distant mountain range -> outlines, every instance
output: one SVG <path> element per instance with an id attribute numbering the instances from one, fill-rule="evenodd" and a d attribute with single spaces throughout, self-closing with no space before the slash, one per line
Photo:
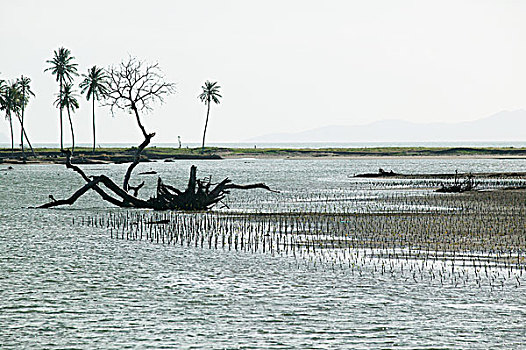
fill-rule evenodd
<path id="1" fill-rule="evenodd" d="M 489 117 L 473 121 L 453 123 L 417 123 L 400 120 L 389 120 L 379 121 L 363 125 L 349 126 L 336 125 L 317 128 L 294 133 L 278 133 L 263 135 L 246 141 L 271 142 L 353 142 L 376 141 L 386 142 L 427 141 L 517 141 L 526 140 L 526 110 L 516 110 L 500 112 Z"/>

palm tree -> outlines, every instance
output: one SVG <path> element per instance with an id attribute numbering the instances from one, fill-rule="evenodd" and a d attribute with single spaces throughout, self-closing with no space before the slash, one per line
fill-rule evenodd
<path id="1" fill-rule="evenodd" d="M 18 86 L 17 82 L 9 81 L 2 89 L 1 110 L 5 110 L 6 115 L 5 118 L 9 121 L 11 134 L 11 154 L 14 155 L 14 140 L 12 120 L 12 113 L 17 113 L 20 107 L 20 103 L 21 95 Z"/>
<path id="2" fill-rule="evenodd" d="M 76 91 L 73 90 L 73 83 L 65 83 L 62 90 L 62 94 L 59 94 L 55 102 L 55 106 L 62 108 L 66 108 L 70 125 L 72 140 L 72 149 L 71 153 L 74 154 L 75 143 L 73 126 L 71 118 L 70 112 L 75 112 L 75 110 L 79 108 L 79 104 L 76 98 L 77 96 Z"/>
<path id="3" fill-rule="evenodd" d="M 78 76 L 77 69 L 77 64 L 72 62 L 75 58 L 71 54 L 70 50 L 62 47 L 54 51 L 54 55 L 53 59 L 45 61 L 52 65 L 43 71 L 51 71 L 52 74 L 56 76 L 56 79 L 59 83 L 59 94 L 62 95 L 63 89 L 64 84 L 72 81 L 74 76 Z M 63 107 L 61 103 L 55 105 L 60 109 L 60 141 L 61 149 L 63 149 L 63 126 L 62 113 Z"/>
<path id="4" fill-rule="evenodd" d="M 24 159 L 26 158 L 25 154 L 24 145 L 24 135 L 25 135 L 34 157 L 35 156 L 34 151 L 28 138 L 25 131 L 24 122 L 24 115 L 25 107 L 28 103 L 31 96 L 35 96 L 30 87 L 31 79 L 22 75 L 17 81 L 18 86 L 21 93 L 20 106 L 21 113 L 18 117 L 21 127 L 21 147 Z"/>
<path id="5" fill-rule="evenodd" d="M 107 85 L 106 83 L 107 77 L 103 69 L 95 66 L 88 70 L 88 75 L 83 74 L 84 80 L 80 84 L 81 92 L 83 95 L 87 90 L 86 97 L 88 101 L 92 98 L 93 128 L 93 146 L 92 153 L 96 152 L 95 151 L 96 140 L 95 133 L 96 135 L 95 120 L 95 100 L 99 101 L 108 91 Z"/>
<path id="6" fill-rule="evenodd" d="M 197 97 L 207 106 L 207 113 L 204 131 L 202 144 L 202 148 L 201 153 L 205 152 L 204 151 L 205 139 L 210 109 L 210 104 L 212 100 L 215 104 L 220 104 L 219 98 L 223 98 L 219 93 L 220 86 L 216 82 L 212 83 L 207 80 L 202 88 L 203 92 Z"/>
<path id="7" fill-rule="evenodd" d="M 5 92 L 7 88 L 7 86 L 5 80 L 1 79 L 0 80 L 0 110 L 4 110 L 5 102 Z"/>
<path id="8" fill-rule="evenodd" d="M 0 110 L 6 110 L 6 101 L 7 85 L 5 81 L 6 80 L 0 79 Z M 7 110 L 6 112 L 6 120 L 7 118 Z"/>

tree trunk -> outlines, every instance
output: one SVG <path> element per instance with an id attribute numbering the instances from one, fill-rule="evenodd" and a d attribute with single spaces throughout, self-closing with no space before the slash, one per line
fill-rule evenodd
<path id="1" fill-rule="evenodd" d="M 23 132 L 25 136 L 25 140 L 27 141 L 33 156 L 34 157 L 36 157 L 36 155 L 31 143 L 30 142 L 30 141 L 25 130 L 25 126 L 23 129 Z"/>
<path id="2" fill-rule="evenodd" d="M 192 166 L 190 172 L 190 177 L 187 189 L 183 192 L 171 186 L 163 184 L 162 180 L 159 177 L 157 185 L 157 195 L 147 200 L 143 200 L 129 194 L 114 183 L 111 179 L 104 175 L 94 176 L 89 178 L 77 167 L 70 163 L 71 153 L 66 149 L 66 167 L 74 170 L 82 176 L 87 183 L 83 186 L 67 199 L 61 200 L 56 200 L 50 195 L 52 201 L 39 206 L 38 208 L 49 208 L 64 205 L 71 205 L 79 198 L 89 190 L 93 189 L 105 200 L 120 207 L 147 208 L 157 210 L 172 210 L 201 211 L 209 209 L 222 200 L 231 189 L 239 189 L 246 190 L 259 188 L 275 192 L 266 185 L 261 183 L 246 185 L 240 185 L 232 184 L 228 178 L 222 181 L 210 190 L 211 182 L 203 182 L 196 177 L 196 167 Z M 122 199 L 122 201 L 114 198 L 109 195 L 97 185 L 101 183 L 110 191 Z"/>
<path id="3" fill-rule="evenodd" d="M 145 129 L 140 120 L 139 114 L 136 106 L 132 103 L 132 108 L 135 114 L 137 122 L 145 138 L 145 140 L 140 144 L 135 153 L 135 157 L 133 161 L 128 168 L 123 181 L 123 187 L 124 191 L 129 191 L 130 187 L 129 185 L 129 181 L 131 177 L 131 174 L 135 167 L 138 165 L 142 151 L 147 147 L 151 140 L 155 135 L 155 133 L 147 134 Z"/>
<path id="4" fill-rule="evenodd" d="M 23 88 L 22 94 L 23 92 L 22 99 L 22 111 L 20 120 L 21 126 L 21 147 L 23 159 L 26 160 L 26 158 L 24 146 L 24 120 L 25 100 L 25 88 Z"/>
<path id="5" fill-rule="evenodd" d="M 71 205 L 86 192 L 90 189 L 94 189 L 97 193 L 101 194 L 102 198 L 121 207 L 130 207 L 132 206 L 138 208 L 151 208 L 148 203 L 148 202 L 134 197 L 123 191 L 110 179 L 104 175 L 96 176 L 91 180 L 88 179 L 86 184 L 78 190 L 69 198 L 65 200 L 55 200 L 53 197 L 51 202 L 39 206 L 38 208 L 49 208 L 66 204 Z M 110 190 L 123 199 L 123 201 L 120 201 L 106 194 L 98 185 L 101 182 Z M 111 197 L 111 200 L 107 199 Z"/>
<path id="6" fill-rule="evenodd" d="M 131 179 L 131 174 L 134 169 L 138 164 L 143 150 L 147 147 L 150 142 L 151 138 L 155 137 L 155 133 L 151 133 L 153 134 L 146 135 L 145 140 L 140 144 L 135 153 L 135 157 L 133 161 L 128 168 L 124 178 L 123 185 L 123 189 L 127 192 L 130 188 L 129 183 L 130 177 Z"/>
<path id="7" fill-rule="evenodd" d="M 96 143 L 96 138 L 95 117 L 95 99 L 93 95 L 92 97 L 92 101 L 93 125 L 93 147 L 92 152 L 94 155 L 95 151 Z"/>
<path id="8" fill-rule="evenodd" d="M 39 206 L 38 208 L 49 208 L 64 205 L 71 205 L 79 198 L 89 190 L 92 189 L 100 195 L 102 199 L 119 207 L 146 208 L 157 210 L 183 210 L 197 211 L 208 210 L 222 200 L 228 194 L 231 189 L 239 189 L 246 190 L 259 188 L 274 192 L 278 192 L 271 189 L 266 185 L 262 183 L 243 185 L 238 185 L 234 184 L 227 178 L 222 181 L 212 189 L 211 177 L 204 180 L 197 180 L 197 168 L 191 165 L 190 176 L 186 190 L 183 192 L 171 186 L 163 184 L 161 178 L 158 179 L 156 196 L 152 197 L 146 201 L 137 197 L 137 190 L 144 185 L 144 183 L 134 188 L 134 195 L 128 194 L 128 188 L 124 189 L 115 184 L 111 179 L 104 175 L 94 176 L 89 177 L 78 167 L 70 163 L 72 154 L 70 150 L 64 150 L 66 157 L 66 167 L 75 171 L 83 178 L 86 184 L 78 190 L 70 197 L 64 200 L 56 200 L 50 195 L 51 202 Z M 98 185 L 102 184 L 111 192 L 121 198 L 120 200 L 113 197 Z M 154 134 L 150 134 L 140 146 L 146 145 Z M 132 166 L 129 166 L 126 176 L 130 175 Z"/>
<path id="9" fill-rule="evenodd" d="M 145 129 L 140 120 L 140 117 L 137 109 L 134 103 L 131 107 L 136 117 L 136 122 L 137 120 L 138 125 L 142 132 L 144 137 L 147 138 L 148 138 L 148 134 Z"/>
<path id="10" fill-rule="evenodd" d="M 24 136 L 26 141 L 27 141 L 33 156 L 34 157 L 36 157 L 36 155 L 31 143 L 27 135 L 27 133 L 20 118 L 19 117 L 19 121 L 21 125 L 21 132 L 22 132 Z"/>
<path id="11" fill-rule="evenodd" d="M 11 154 L 13 157 L 14 153 L 14 140 L 13 129 L 11 116 L 10 112 L 7 113 L 7 117 L 8 119 L 10 124 L 11 140 Z"/>
<path id="12" fill-rule="evenodd" d="M 60 125 L 60 149 L 62 150 L 64 149 L 63 144 L 63 126 L 62 107 L 62 91 L 63 79 L 61 76 L 60 81 L 60 88 L 59 95 L 60 101 L 59 105 Z"/>
<path id="13" fill-rule="evenodd" d="M 75 144 L 74 133 L 72 121 L 70 115 L 70 109 L 71 108 L 67 107 L 68 118 L 69 120 L 71 132 L 72 138 L 72 154 L 74 154 Z"/>
<path id="14" fill-rule="evenodd" d="M 204 152 L 205 139 L 207 127 L 209 117 L 210 107 L 210 98 L 208 98 L 208 104 L 207 102 L 208 107 L 207 110 L 207 114 L 206 118 L 204 131 L 202 143 L 202 148 L 201 153 L 205 153 Z"/>

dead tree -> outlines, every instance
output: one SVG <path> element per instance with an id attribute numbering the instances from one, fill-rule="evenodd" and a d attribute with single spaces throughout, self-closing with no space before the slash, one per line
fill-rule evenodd
<path id="1" fill-rule="evenodd" d="M 104 105 L 109 106 L 113 115 L 116 109 L 125 110 L 133 114 L 145 140 L 136 149 L 134 160 L 128 168 L 123 181 L 123 189 L 126 191 L 130 190 L 129 183 L 132 172 L 139 162 L 141 153 L 149 144 L 155 133 L 147 133 L 140 117 L 140 112 L 148 112 L 152 110 L 154 104 L 164 102 L 164 96 L 172 94 L 175 90 L 175 84 L 166 82 L 162 73 L 157 64 L 149 64 L 130 56 L 127 61 L 123 61 L 117 66 L 111 66 L 106 72 L 108 77 L 107 88 L 107 92 L 104 96 Z"/>
<path id="2" fill-rule="evenodd" d="M 90 190 L 94 190 L 102 199 L 120 207 L 141 208 L 145 208 L 157 210 L 178 210 L 193 211 L 208 210 L 218 203 L 233 189 L 264 189 L 269 191 L 276 192 L 263 183 L 259 183 L 246 185 L 238 185 L 233 183 L 227 178 L 214 186 L 211 182 L 211 178 L 203 180 L 197 179 L 197 168 L 192 166 L 190 172 L 190 177 L 187 188 L 183 191 L 179 190 L 174 187 L 163 183 L 161 178 L 158 179 L 156 195 L 147 200 L 142 199 L 137 197 L 137 191 L 132 195 L 119 186 L 111 179 L 104 175 L 88 177 L 79 167 L 71 163 L 71 152 L 65 149 L 66 159 L 66 167 L 78 173 L 87 183 L 79 189 L 67 199 L 57 200 L 50 195 L 51 202 L 45 203 L 37 208 L 48 208 L 65 205 L 72 205 L 83 195 Z"/>
<path id="3" fill-rule="evenodd" d="M 164 103 L 164 97 L 175 92 L 175 85 L 165 81 L 158 64 L 149 64 L 130 56 L 127 60 L 107 69 L 107 92 L 104 96 L 104 104 L 110 107 L 113 114 L 116 109 L 125 110 L 133 114 L 145 140 L 135 150 L 135 155 L 124 176 L 122 187 L 120 187 L 112 180 L 105 175 L 87 176 L 82 169 L 72 163 L 72 153 L 65 149 L 66 161 L 66 167 L 76 172 L 85 180 L 86 184 L 67 199 L 57 200 L 50 196 L 51 202 L 39 206 L 39 208 L 49 208 L 64 205 L 70 205 L 91 189 L 100 195 L 102 199 L 120 207 L 147 208 L 158 210 L 205 210 L 209 209 L 222 200 L 228 194 L 231 189 L 252 189 L 259 188 L 272 191 L 269 187 L 262 183 L 246 185 L 235 185 L 228 178 L 215 185 L 211 184 L 211 179 L 203 180 L 197 179 L 197 168 L 192 165 L 187 188 L 183 191 L 163 183 L 161 178 L 158 179 L 156 195 L 147 200 L 138 197 L 138 192 L 143 187 L 144 182 L 136 186 L 129 185 L 133 170 L 139 164 L 142 152 L 149 144 L 155 133 L 148 133 L 141 120 L 140 113 L 150 111 L 155 103 Z M 133 190 L 133 195 L 128 193 Z"/>

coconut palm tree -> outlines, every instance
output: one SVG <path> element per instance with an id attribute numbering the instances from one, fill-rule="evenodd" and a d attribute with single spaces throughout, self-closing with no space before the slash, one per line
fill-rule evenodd
<path id="1" fill-rule="evenodd" d="M 5 110 L 6 106 L 6 97 L 7 85 L 5 81 L 6 80 L 0 79 L 0 110 Z M 6 120 L 7 118 L 7 112 L 6 114 Z"/>
<path id="2" fill-rule="evenodd" d="M 204 151 L 205 139 L 210 109 L 210 105 L 212 101 L 217 104 L 220 104 L 219 98 L 223 98 L 219 93 L 220 86 L 216 82 L 212 83 L 207 80 L 202 88 L 203 92 L 197 97 L 207 106 L 207 113 L 204 131 L 202 144 L 202 148 L 201 153 L 205 152 Z"/>
<path id="3" fill-rule="evenodd" d="M 11 139 L 11 154 L 14 155 L 14 138 L 12 120 L 12 114 L 18 112 L 20 107 L 20 103 L 21 95 L 18 86 L 17 82 L 10 81 L 6 84 L 2 90 L 2 95 L 0 108 L 7 113 L 5 117 L 8 121 L 10 125 Z"/>
<path id="4" fill-rule="evenodd" d="M 5 80 L 1 79 L 0 80 L 0 110 L 4 110 L 5 102 L 5 94 L 7 87 Z"/>
<path id="5" fill-rule="evenodd" d="M 36 96 L 33 92 L 30 87 L 31 79 L 22 75 L 17 81 L 20 93 L 21 93 L 20 106 L 21 115 L 18 115 L 21 128 L 21 147 L 24 159 L 26 158 L 25 154 L 24 145 L 24 137 L 25 135 L 27 140 L 33 154 L 35 157 L 34 151 L 28 138 L 25 131 L 24 122 L 24 115 L 25 107 L 28 103 L 31 96 Z"/>
<path id="6" fill-rule="evenodd" d="M 83 74 L 84 80 L 80 84 L 81 92 L 82 94 L 86 92 L 86 98 L 89 102 L 90 98 L 92 101 L 93 131 L 93 146 L 92 153 L 94 153 L 96 144 L 95 111 L 95 100 L 99 101 L 108 91 L 106 80 L 108 79 L 103 69 L 96 66 L 94 66 L 88 70 L 88 74 Z"/>
<path id="7" fill-rule="evenodd" d="M 65 83 L 62 90 L 62 94 L 59 94 L 55 102 L 55 106 L 62 108 L 66 108 L 70 125 L 72 140 L 72 149 L 71 153 L 74 153 L 75 144 L 74 133 L 73 125 L 71 117 L 71 112 L 75 113 L 75 110 L 79 108 L 79 105 L 76 92 L 73 88 L 73 83 Z"/>
<path id="8" fill-rule="evenodd" d="M 74 76 L 78 76 L 77 69 L 77 64 L 73 62 L 74 58 L 71 54 L 70 50 L 62 47 L 54 51 L 54 57 L 50 60 L 46 60 L 47 64 L 48 63 L 52 65 L 43 71 L 51 71 L 52 74 L 56 76 L 56 81 L 59 82 L 59 94 L 61 95 L 63 91 L 64 84 L 72 82 Z M 63 107 L 61 103 L 55 105 L 60 109 L 60 141 L 61 149 L 63 149 L 63 126 L 62 113 Z"/>

